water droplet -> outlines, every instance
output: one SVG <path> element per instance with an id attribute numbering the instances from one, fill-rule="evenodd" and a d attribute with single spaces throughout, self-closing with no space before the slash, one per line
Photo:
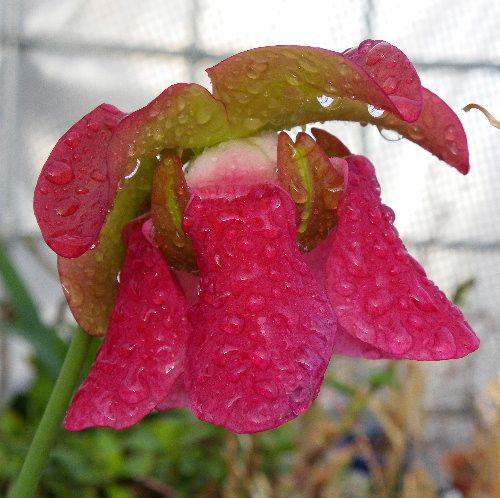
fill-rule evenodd
<path id="1" fill-rule="evenodd" d="M 85 187 L 78 187 L 75 189 L 75 193 L 80 195 L 84 195 L 88 193 L 89 191 L 89 189 Z"/>
<path id="2" fill-rule="evenodd" d="M 64 162 L 56 160 L 50 163 L 45 173 L 45 178 L 51 183 L 57 185 L 66 185 L 74 179 L 74 174 L 71 166 Z"/>
<path id="3" fill-rule="evenodd" d="M 303 204 L 307 201 L 308 195 L 306 190 L 301 186 L 297 186 L 293 180 L 292 180 L 289 185 L 289 192 L 291 196 L 295 203 L 299 204 Z"/>
<path id="4" fill-rule="evenodd" d="M 422 287 L 416 287 L 410 291 L 409 296 L 410 299 L 419 310 L 426 312 L 433 312 L 437 310 L 436 306 L 435 306 L 426 290 Z"/>
<path id="5" fill-rule="evenodd" d="M 399 326 L 399 327 L 393 329 L 386 334 L 387 345 L 390 352 L 396 355 L 400 355 L 405 353 L 410 350 L 413 345 L 413 338 L 403 327 Z"/>
<path id="6" fill-rule="evenodd" d="M 252 252 L 254 248 L 254 244 L 251 239 L 247 238 L 248 237 L 243 237 L 238 240 L 237 245 L 238 249 L 242 252 L 244 253 L 248 253 Z"/>
<path id="7" fill-rule="evenodd" d="M 257 130 L 262 127 L 263 123 L 262 119 L 252 117 L 248 117 L 246 118 L 245 118 L 243 123 L 245 127 L 246 128 L 250 131 Z"/>
<path id="8" fill-rule="evenodd" d="M 247 308 L 252 312 L 258 312 L 265 308 L 265 300 L 263 296 L 256 294 L 251 294 L 248 299 L 247 302 Z"/>
<path id="9" fill-rule="evenodd" d="M 354 335 L 359 339 L 365 342 L 371 343 L 375 340 L 376 336 L 376 331 L 371 325 L 359 319 L 354 322 L 353 327 Z"/>
<path id="10" fill-rule="evenodd" d="M 376 41 L 374 40 L 369 40 L 369 39 L 361 42 L 358 46 L 358 51 L 363 54 L 369 51 L 376 43 Z"/>
<path id="11" fill-rule="evenodd" d="M 398 81 L 394 77 L 390 76 L 382 83 L 382 88 L 387 95 L 389 95 L 393 94 L 396 90 L 398 85 Z"/>
<path id="12" fill-rule="evenodd" d="M 377 118 L 381 117 L 384 113 L 385 111 L 382 109 L 378 108 L 371 104 L 368 104 L 367 107 L 368 113 L 372 116 L 376 118 Z"/>
<path id="13" fill-rule="evenodd" d="M 270 244 L 266 244 L 264 248 L 264 253 L 265 257 L 269 259 L 273 259 L 276 255 L 276 248 Z"/>
<path id="14" fill-rule="evenodd" d="M 407 321 L 408 325 L 415 329 L 420 330 L 422 330 L 424 326 L 424 322 L 420 316 L 413 314 L 409 314 L 407 318 Z"/>
<path id="15" fill-rule="evenodd" d="M 80 142 L 81 138 L 80 133 L 79 133 L 75 131 L 71 131 L 66 134 L 66 135 L 64 139 L 64 143 L 68 145 L 71 149 L 77 146 Z"/>
<path id="16" fill-rule="evenodd" d="M 395 212 L 388 206 L 384 204 L 381 205 L 381 210 L 383 218 L 390 223 L 394 223 L 395 219 Z"/>
<path id="17" fill-rule="evenodd" d="M 322 95 L 317 97 L 317 100 L 322 107 L 327 108 L 333 105 L 337 98 L 328 96 L 326 95 Z"/>
<path id="18" fill-rule="evenodd" d="M 454 140 L 453 142 L 449 142 L 448 146 L 448 150 L 449 150 L 451 154 L 455 156 L 459 154 L 460 150 L 456 142 Z"/>
<path id="19" fill-rule="evenodd" d="M 385 128 L 379 128 L 379 132 L 381 136 L 385 139 L 389 141 L 396 141 L 400 140 L 404 137 L 403 136 L 397 132 L 397 131 Z"/>
<path id="20" fill-rule="evenodd" d="M 267 369 L 270 363 L 270 356 L 267 350 L 261 348 L 257 348 L 251 352 L 250 357 L 253 364 L 258 368 L 262 370 Z"/>
<path id="21" fill-rule="evenodd" d="M 390 244 L 391 244 L 395 243 L 398 239 L 398 237 L 395 231 L 395 229 L 391 228 L 389 228 L 383 231 L 383 236 L 386 241 Z"/>
<path id="22" fill-rule="evenodd" d="M 401 268 L 399 265 L 393 264 L 395 265 L 392 265 L 389 271 L 389 273 L 391 276 L 395 276 L 401 273 Z"/>
<path id="23" fill-rule="evenodd" d="M 101 183 L 105 181 L 106 179 L 106 175 L 100 171 L 96 169 L 92 171 L 90 177 L 94 180 Z"/>
<path id="24" fill-rule="evenodd" d="M 382 51 L 378 50 L 373 50 L 375 51 L 370 51 L 368 55 L 367 54 L 366 65 L 369 66 L 373 66 L 380 62 L 383 57 Z"/>
<path id="25" fill-rule="evenodd" d="M 64 207 L 61 206 L 57 207 L 56 212 L 59 216 L 63 217 L 67 217 L 72 215 L 79 209 L 80 205 L 78 202 L 74 202 Z"/>
<path id="26" fill-rule="evenodd" d="M 269 271 L 269 277 L 273 282 L 280 283 L 283 281 L 283 275 L 277 270 L 273 268 L 272 267 Z"/>
<path id="27" fill-rule="evenodd" d="M 96 133 L 100 128 L 100 124 L 96 122 L 92 121 L 88 121 L 86 126 L 88 127 L 86 128 L 94 133 Z"/>
<path id="28" fill-rule="evenodd" d="M 387 255 L 387 250 L 382 246 L 378 244 L 375 244 L 373 247 L 373 252 L 376 257 L 381 258 L 385 258 Z"/>
<path id="29" fill-rule="evenodd" d="M 445 140 L 450 141 L 454 141 L 457 137 L 458 132 L 456 127 L 453 125 L 448 125 L 444 131 L 444 134 Z"/>
<path id="30" fill-rule="evenodd" d="M 255 383 L 253 386 L 255 392 L 268 399 L 272 401 L 278 398 L 278 392 L 276 386 L 273 384 L 261 382 L 262 383 Z"/>
<path id="31" fill-rule="evenodd" d="M 404 261 L 408 256 L 408 252 L 402 247 L 398 247 L 394 252 L 394 257 L 400 261 Z"/>
<path id="32" fill-rule="evenodd" d="M 179 124 L 186 124 L 188 120 L 188 116 L 187 113 L 182 113 L 182 112 L 177 116 L 177 120 Z"/>
<path id="33" fill-rule="evenodd" d="M 392 306 L 394 302 L 393 298 L 391 294 L 385 290 L 379 290 L 367 297 L 365 304 L 365 309 L 369 315 L 376 317 L 380 316 L 386 313 Z"/>
<path id="34" fill-rule="evenodd" d="M 127 403 L 133 404 L 137 404 L 145 399 L 147 395 L 147 391 L 143 385 L 137 381 L 131 385 L 128 383 L 123 383 L 118 392 L 120 397 Z"/>
<path id="35" fill-rule="evenodd" d="M 229 334 L 234 335 L 241 333 L 245 325 L 244 317 L 236 314 L 231 315 L 226 315 L 223 320 L 221 325 L 221 329 L 225 332 Z"/>
<path id="36" fill-rule="evenodd" d="M 211 108 L 204 106 L 200 106 L 196 111 L 195 119 L 197 123 L 197 124 L 202 125 L 208 123 L 212 117 L 213 116 L 213 112 Z"/>
<path id="37" fill-rule="evenodd" d="M 214 361 L 219 367 L 222 367 L 226 365 L 231 357 L 233 353 L 238 352 L 237 348 L 227 345 L 222 347 L 217 351 L 217 352 L 215 356 Z"/>
<path id="38" fill-rule="evenodd" d="M 408 132 L 409 137 L 413 140 L 418 141 L 420 141 L 425 135 L 423 130 L 418 126 L 414 125 L 415 126 L 411 126 Z"/>
<path id="39" fill-rule="evenodd" d="M 162 305 L 167 304 L 168 300 L 168 294 L 165 290 L 161 289 L 157 291 L 156 291 L 152 299 L 153 303 L 157 305 Z"/>
<path id="40" fill-rule="evenodd" d="M 301 84 L 297 75 L 291 71 L 285 75 L 286 82 L 287 81 L 290 85 L 294 86 L 298 86 Z"/>
<path id="41" fill-rule="evenodd" d="M 353 284 L 347 281 L 337 281 L 335 284 L 335 291 L 339 294 L 344 297 L 348 297 L 355 293 L 356 288 Z"/>
<path id="42" fill-rule="evenodd" d="M 432 347 L 433 356 L 437 358 L 451 358 L 455 356 L 457 348 L 452 332 L 446 327 L 441 327 L 434 335 L 434 343 Z"/>
<path id="43" fill-rule="evenodd" d="M 396 67 L 398 63 L 398 59 L 397 56 L 393 56 L 393 57 L 388 59 L 386 63 L 386 65 L 388 68 L 392 68 Z"/>

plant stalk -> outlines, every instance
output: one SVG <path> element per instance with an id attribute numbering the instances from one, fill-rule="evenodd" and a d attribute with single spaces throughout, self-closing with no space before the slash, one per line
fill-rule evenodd
<path id="1" fill-rule="evenodd" d="M 65 412 L 80 376 L 81 370 L 88 353 L 93 338 L 86 333 L 82 329 L 78 328 L 73 336 L 61 370 L 52 392 L 44 413 L 37 429 L 18 477 L 8 494 L 8 498 L 31 498 L 36 495 L 36 491 L 44 465 L 48 458 L 51 448 L 60 429 Z"/>

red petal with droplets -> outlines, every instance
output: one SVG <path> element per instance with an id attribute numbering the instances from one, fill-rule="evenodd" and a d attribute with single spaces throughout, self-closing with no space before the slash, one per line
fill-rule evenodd
<path id="1" fill-rule="evenodd" d="M 201 279 L 200 302 L 192 308 L 190 315 L 193 333 L 189 346 L 186 370 L 192 410 L 200 418 L 239 433 L 248 433 L 271 429 L 295 417 L 309 407 L 317 394 L 332 351 L 336 321 L 327 296 L 304 262 L 297 245 L 294 204 L 288 194 L 278 186 L 263 185 L 221 190 L 200 190 L 191 200 L 185 212 L 184 227 L 192 239 L 197 256 Z"/>
<path id="2" fill-rule="evenodd" d="M 405 117 L 405 121 L 412 122 L 419 117 L 422 107 L 422 91 L 419 77 L 413 65 L 404 53 L 396 47 L 382 40 L 365 40 L 357 47 L 343 52 L 346 57 L 363 68 L 368 74 L 381 88 L 401 114 Z"/>
<path id="3" fill-rule="evenodd" d="M 166 398 L 159 403 L 156 408 L 158 410 L 169 410 L 177 408 L 187 408 L 190 406 L 189 395 L 185 383 L 185 376 L 183 372 L 177 378 L 172 386 L 168 392 Z"/>
<path id="4" fill-rule="evenodd" d="M 143 219 L 136 219 L 127 226 L 123 235 L 128 246 L 116 303 L 105 339 L 89 375 L 75 396 L 65 419 L 65 428 L 73 432 L 94 426 L 107 426 L 119 429 L 130 427 L 140 420 L 166 398 L 167 394 L 182 371 L 190 328 L 187 318 L 187 302 L 170 269 L 157 248 L 151 245 L 142 232 Z"/>
<path id="5" fill-rule="evenodd" d="M 338 223 L 333 236 L 331 253 L 327 262 L 327 290 L 341 326 L 352 336 L 380 350 L 382 356 L 420 360 L 437 360 L 463 357 L 478 348 L 479 341 L 459 310 L 427 277 L 421 266 L 408 254 L 393 225 L 394 211 L 381 203 L 379 186 L 372 163 L 362 156 L 348 156 L 349 179 L 346 193 L 340 203 L 338 210 Z"/>
<path id="6" fill-rule="evenodd" d="M 35 189 L 34 202 L 34 211 L 46 243 L 59 255 L 68 258 L 75 258 L 84 253 L 96 240 L 103 224 L 111 201 L 109 197 L 109 180 L 106 162 L 106 149 L 116 126 L 126 115 L 109 104 L 102 104 L 87 115 L 69 129 L 57 143 L 43 167 Z"/>

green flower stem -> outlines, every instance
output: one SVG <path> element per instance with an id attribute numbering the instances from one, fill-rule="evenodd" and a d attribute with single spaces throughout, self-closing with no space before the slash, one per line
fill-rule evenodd
<path id="1" fill-rule="evenodd" d="M 86 358 L 93 338 L 78 327 L 71 341 L 66 357 L 55 385 L 17 480 L 8 494 L 8 498 L 31 498 L 36 495 L 36 491 L 44 465 L 48 457 L 51 448 L 60 429 L 65 412 L 79 378 L 83 364 Z"/>

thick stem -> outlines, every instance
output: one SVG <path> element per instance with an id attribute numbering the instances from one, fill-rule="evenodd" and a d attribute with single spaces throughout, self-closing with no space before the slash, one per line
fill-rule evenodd
<path id="1" fill-rule="evenodd" d="M 45 463 L 58 432 L 68 404 L 73 393 L 83 365 L 88 353 L 93 338 L 78 328 L 72 339 L 63 365 L 29 450 L 18 478 L 8 494 L 8 498 L 30 498 L 36 495 L 36 489 Z"/>

